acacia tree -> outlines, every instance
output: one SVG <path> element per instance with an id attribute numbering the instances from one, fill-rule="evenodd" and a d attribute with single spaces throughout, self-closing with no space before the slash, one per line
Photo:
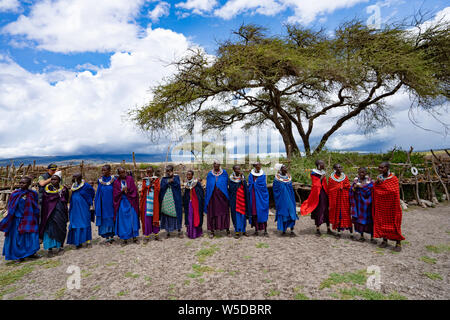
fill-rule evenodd
<path id="1" fill-rule="evenodd" d="M 281 134 L 288 155 L 301 150 L 294 138 L 294 130 L 298 131 L 306 154 L 311 155 L 321 151 L 330 137 L 347 121 L 354 118 L 366 133 L 381 126 L 389 125 L 389 107 L 386 103 L 386 98 L 399 92 L 401 88 L 413 95 L 418 106 L 429 110 L 439 101 L 448 100 L 449 94 L 448 58 L 449 46 L 449 24 L 444 22 L 427 26 L 413 32 L 403 25 L 389 25 L 380 30 L 370 29 L 360 21 L 349 21 L 337 28 L 334 35 L 330 36 L 322 30 L 317 31 L 292 25 L 286 26 L 286 33 L 281 36 L 269 36 L 264 28 L 256 25 L 243 25 L 233 33 L 231 39 L 219 44 L 216 54 L 213 58 L 200 49 L 191 48 L 188 55 L 173 63 L 177 69 L 176 73 L 152 89 L 153 97 L 147 104 L 132 111 L 132 118 L 143 130 L 156 131 L 171 129 L 175 124 L 181 125 L 187 130 L 191 129 L 195 120 L 202 120 L 204 130 L 217 129 L 221 130 L 240 122 L 244 129 L 269 123 L 273 125 Z M 335 121 L 323 134 L 314 150 L 311 144 L 311 136 L 315 123 L 331 112 L 338 115 Z"/>

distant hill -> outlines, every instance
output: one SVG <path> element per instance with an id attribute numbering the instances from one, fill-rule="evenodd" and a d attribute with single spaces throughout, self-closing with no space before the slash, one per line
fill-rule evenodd
<path id="1" fill-rule="evenodd" d="M 75 155 L 59 156 L 31 157 L 8 158 L 0 159 L 0 166 L 5 166 L 11 164 L 12 159 L 16 167 L 22 163 L 26 166 L 30 164 L 35 160 L 37 165 L 47 165 L 51 163 L 55 163 L 61 165 L 70 164 L 77 164 L 84 160 L 84 163 L 96 164 L 109 163 L 115 163 L 122 162 L 123 159 L 128 163 L 132 162 L 132 154 L 94 154 L 90 155 Z M 135 154 L 136 162 L 163 162 L 166 158 L 166 154 Z M 170 155 L 169 160 L 170 162 Z"/>

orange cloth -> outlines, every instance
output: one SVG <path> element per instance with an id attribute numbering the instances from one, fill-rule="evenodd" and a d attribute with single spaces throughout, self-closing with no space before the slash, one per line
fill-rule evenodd
<path id="1" fill-rule="evenodd" d="M 302 203 L 300 213 L 303 216 L 307 215 L 314 211 L 314 210 L 317 206 L 319 202 L 319 198 L 321 189 L 323 187 L 326 193 L 328 193 L 327 181 L 326 177 L 323 178 L 321 183 L 319 176 L 313 173 L 311 173 L 312 186 L 310 194 L 307 200 Z"/>
<path id="2" fill-rule="evenodd" d="M 159 227 L 159 200 L 160 184 L 160 180 L 158 177 L 153 183 L 154 188 L 153 211 L 153 224 L 155 227 Z M 142 189 L 140 193 L 139 206 L 140 216 L 142 227 L 145 226 L 146 207 L 148 191 L 150 186 L 146 185 L 145 181 L 143 181 Z"/>

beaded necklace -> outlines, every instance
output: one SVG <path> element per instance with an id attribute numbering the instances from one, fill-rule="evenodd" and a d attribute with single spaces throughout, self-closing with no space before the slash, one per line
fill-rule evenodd
<path id="1" fill-rule="evenodd" d="M 245 178 L 242 173 L 240 176 L 237 176 L 234 171 L 233 172 L 229 177 L 230 180 L 236 183 L 238 183 L 245 179 Z"/>
<path id="2" fill-rule="evenodd" d="M 60 185 L 59 189 L 55 190 L 50 190 L 49 188 L 51 185 L 53 189 L 54 188 L 53 185 L 49 184 L 47 184 L 45 188 L 45 192 L 48 193 L 52 194 L 59 193 L 60 197 L 62 195 L 62 191 L 64 187 Z"/>
<path id="3" fill-rule="evenodd" d="M 264 173 L 265 172 L 261 169 L 258 174 L 255 170 L 255 169 L 254 167 L 251 171 L 251 174 L 254 176 L 258 177 L 263 175 Z"/>
<path id="4" fill-rule="evenodd" d="M 390 179 L 395 175 L 389 172 L 391 171 L 388 171 L 388 176 L 385 178 L 382 174 L 378 176 L 379 179 L 383 181 Z"/>
<path id="5" fill-rule="evenodd" d="M 211 171 L 213 175 L 217 177 L 221 175 L 223 173 L 223 169 L 221 167 L 219 172 L 215 172 L 214 168 L 212 171 L 211 169 Z"/>
<path id="6" fill-rule="evenodd" d="M 284 177 L 281 173 L 277 173 L 275 176 L 275 179 L 281 182 L 286 183 L 290 182 L 292 179 L 290 175 L 288 174 L 285 176 Z"/>
<path id="7" fill-rule="evenodd" d="M 111 180 L 107 182 L 105 182 L 103 181 L 103 177 L 102 177 L 98 180 L 100 184 L 101 183 L 103 185 L 110 185 L 114 182 L 115 178 L 115 176 L 110 176 L 111 178 Z"/>
<path id="8" fill-rule="evenodd" d="M 80 184 L 80 185 L 77 186 L 76 183 L 73 183 L 71 189 L 72 191 L 76 191 L 83 187 L 85 183 L 85 180 L 83 179 Z"/>
<path id="9" fill-rule="evenodd" d="M 341 175 L 338 179 L 335 175 L 336 172 L 335 171 L 331 174 L 330 178 L 337 182 L 342 182 L 346 177 L 347 176 L 343 173 L 341 173 Z"/>
<path id="10" fill-rule="evenodd" d="M 195 187 L 198 181 L 197 179 L 190 179 L 192 180 L 187 180 L 186 185 L 185 183 L 186 188 L 191 189 Z"/>

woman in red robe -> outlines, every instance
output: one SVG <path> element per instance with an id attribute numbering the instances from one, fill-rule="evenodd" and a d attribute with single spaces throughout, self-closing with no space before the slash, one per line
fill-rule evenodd
<path id="1" fill-rule="evenodd" d="M 330 222 L 332 225 L 334 230 L 338 231 L 336 235 L 337 239 L 341 237 L 341 231 L 348 229 L 351 235 L 350 238 L 354 240 L 353 233 L 353 229 L 350 211 L 349 193 L 350 187 L 350 183 L 348 177 L 342 172 L 342 168 L 340 164 L 335 164 L 333 167 L 334 171 L 329 178 L 328 182 L 329 212 Z"/>
<path id="2" fill-rule="evenodd" d="M 383 242 L 379 245 L 382 249 L 388 246 L 388 240 L 396 240 L 396 245 L 393 251 L 400 252 L 401 250 L 401 240 L 405 239 L 401 233 L 402 212 L 400 204 L 399 182 L 397 177 L 389 171 L 390 165 L 388 162 L 382 162 L 378 168 L 380 173 L 374 185 L 373 204 L 374 234 L 374 238 L 383 238 Z"/>
<path id="3" fill-rule="evenodd" d="M 330 229 L 328 205 L 327 182 L 325 168 L 325 163 L 321 160 L 316 160 L 315 164 L 317 168 L 312 170 L 311 174 L 312 186 L 310 194 L 307 200 L 303 202 L 301 206 L 300 213 L 303 216 L 307 215 L 311 213 L 311 218 L 315 220 L 316 230 L 316 235 L 321 237 L 320 226 L 325 222 L 327 226 L 327 234 L 334 235 Z"/>

